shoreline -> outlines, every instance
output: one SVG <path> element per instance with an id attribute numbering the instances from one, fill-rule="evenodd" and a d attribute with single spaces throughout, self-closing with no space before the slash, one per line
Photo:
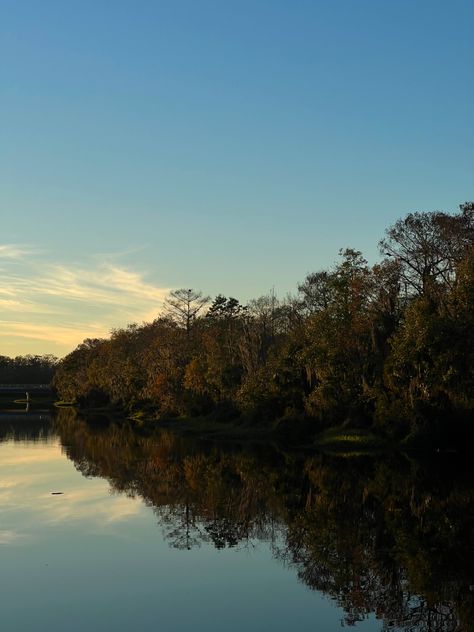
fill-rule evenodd
<path id="1" fill-rule="evenodd" d="M 286 419 L 258 424 L 245 417 L 238 417 L 232 420 L 220 421 L 211 416 L 166 418 L 158 419 L 142 411 L 131 413 L 116 407 L 102 407 L 80 408 L 65 402 L 55 402 L 53 408 L 73 408 L 80 417 L 91 423 L 114 423 L 125 424 L 137 434 L 152 435 L 157 432 L 168 431 L 180 436 L 201 440 L 262 444 L 286 445 L 292 449 L 306 451 L 316 451 L 329 454 L 373 455 L 395 453 L 419 454 L 458 453 L 473 454 L 474 444 L 471 437 L 467 443 L 462 436 L 459 442 L 445 441 L 445 437 L 440 436 L 436 439 L 422 434 L 396 438 L 378 433 L 370 428 L 363 428 L 345 423 L 319 429 L 312 427 L 313 422 L 310 418 Z"/>
<path id="2" fill-rule="evenodd" d="M 461 433 L 458 437 L 453 433 L 448 437 L 441 435 L 433 437 L 428 432 L 397 437 L 378 432 L 372 428 L 346 422 L 324 428 L 315 428 L 318 422 L 308 417 L 285 418 L 272 422 L 260 422 L 241 416 L 222 421 L 211 415 L 207 416 L 156 418 L 151 411 L 140 410 L 129 412 L 119 407 L 109 406 L 81 408 L 71 402 L 57 401 L 49 397 L 38 397 L 30 399 L 28 409 L 26 409 L 26 400 L 2 397 L 0 401 L 0 416 L 17 415 L 26 417 L 30 414 L 50 412 L 63 408 L 71 408 L 81 417 L 91 424 L 114 423 L 127 426 L 138 434 L 150 436 L 157 432 L 169 431 L 179 436 L 206 441 L 264 444 L 272 444 L 280 447 L 285 446 L 295 450 L 344 455 L 371 455 L 397 453 L 417 454 L 462 453 L 472 454 L 474 450 L 474 440 L 472 436 Z"/>

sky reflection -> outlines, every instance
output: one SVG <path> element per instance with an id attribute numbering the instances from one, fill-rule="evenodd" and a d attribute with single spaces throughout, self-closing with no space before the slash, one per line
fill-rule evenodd
<path id="1" fill-rule="evenodd" d="M 333 601 L 307 588 L 297 581 L 294 570 L 276 562 L 270 544 L 263 541 L 244 550 L 233 548 L 218 550 L 208 541 L 194 550 L 175 550 L 164 537 L 153 510 L 140 499 L 112 491 L 108 480 L 83 476 L 68 457 L 57 438 L 53 441 L 0 441 L 0 602 L 2 628 L 24 632 L 53 631 L 156 629 L 173 631 L 205 629 L 209 632 L 227 630 L 287 630 L 296 625 L 299 630 L 340 630 L 342 613 Z M 381 629 L 380 623 L 372 616 L 360 626 L 364 631 Z"/>
<path id="2" fill-rule="evenodd" d="M 23 519 L 21 521 L 27 530 L 21 534 L 22 541 L 27 536 L 32 537 L 38 533 L 38 526 L 60 527 L 69 522 L 82 522 L 90 530 L 108 530 L 113 523 L 133 517 L 147 510 L 139 500 L 111 493 L 109 482 L 102 479 L 89 479 L 79 476 L 73 464 L 65 458 L 58 440 L 47 443 L 8 442 L 0 444 L 0 504 L 3 526 L 11 527 L 18 522 L 20 513 Z M 18 543 L 21 536 L 11 528 L 0 530 L 0 544 Z"/>

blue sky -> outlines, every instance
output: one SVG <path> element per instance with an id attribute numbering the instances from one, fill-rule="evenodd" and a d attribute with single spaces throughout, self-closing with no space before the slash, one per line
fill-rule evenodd
<path id="1" fill-rule="evenodd" d="M 214 296 L 220 292 L 246 300 L 274 288 L 280 295 L 293 290 L 308 272 L 333 264 L 340 247 L 358 247 L 371 262 L 377 258 L 377 242 L 387 226 L 411 210 L 455 210 L 458 204 L 474 197 L 474 40 L 474 5 L 471 1 L 291 0 L 218 1 L 0 0 L 0 245 L 0 353 L 66 353 L 86 336 L 105 335 L 112 327 L 154 318 L 169 288 L 194 287 Z"/>

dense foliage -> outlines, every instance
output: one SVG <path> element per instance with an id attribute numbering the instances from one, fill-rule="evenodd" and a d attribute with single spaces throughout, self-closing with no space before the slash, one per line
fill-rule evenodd
<path id="1" fill-rule="evenodd" d="M 50 384 L 58 361 L 54 356 L 48 355 L 43 356 L 35 355 L 26 355 L 13 358 L 5 356 L 0 356 L 0 384 L 6 385 L 19 384 Z"/>
<path id="2" fill-rule="evenodd" d="M 62 361 L 53 381 L 61 399 L 87 406 L 113 404 L 129 410 L 147 408 L 156 417 L 212 415 L 218 420 L 241 416 L 259 422 L 284 418 L 313 420 L 315 429 L 343 422 L 374 425 L 400 436 L 427 430 L 436 433 L 448 419 L 465 423 L 474 407 L 474 203 L 465 203 L 455 215 L 442 212 L 411 213 L 391 226 L 380 243 L 381 261 L 371 267 L 360 252 L 350 249 L 340 250 L 340 260 L 330 269 L 312 273 L 299 285 L 297 295 L 281 301 L 273 293 L 241 305 L 238 300 L 218 295 L 206 310 L 206 297 L 190 288 L 172 292 L 163 315 L 151 323 L 114 331 L 109 339 L 86 340 Z"/>

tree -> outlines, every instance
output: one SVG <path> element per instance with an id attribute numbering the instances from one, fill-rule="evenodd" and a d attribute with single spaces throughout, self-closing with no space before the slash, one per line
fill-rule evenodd
<path id="1" fill-rule="evenodd" d="M 305 314 L 314 314 L 327 308 L 334 297 L 333 278 L 333 274 L 326 270 L 314 272 L 307 275 L 303 283 L 298 285 L 298 291 L 301 298 L 299 306 Z"/>
<path id="2" fill-rule="evenodd" d="M 183 289 L 171 291 L 165 302 L 165 313 L 175 322 L 181 327 L 185 329 L 188 335 L 189 335 L 197 316 L 211 299 L 207 296 L 203 296 L 201 291 L 196 291 L 192 289 Z"/>
<path id="3" fill-rule="evenodd" d="M 463 257 L 468 247 L 474 243 L 474 203 L 466 203 L 460 206 L 460 213 L 453 215 L 438 211 L 427 213 L 409 213 L 404 219 L 400 219 L 386 231 L 386 237 L 379 242 L 381 254 L 394 258 L 400 264 L 401 276 L 407 290 L 417 295 L 425 294 L 430 290 L 453 287 L 456 266 Z"/>
<path id="4" fill-rule="evenodd" d="M 227 298 L 221 294 L 218 294 L 215 298 L 212 304 L 206 314 L 206 318 L 214 320 L 226 319 L 225 320 L 237 318 L 245 309 L 238 300 L 233 297 Z"/>
<path id="5" fill-rule="evenodd" d="M 405 312 L 403 321 L 391 339 L 391 354 L 386 365 L 387 383 L 396 394 L 398 400 L 406 401 L 410 409 L 416 409 L 421 404 L 427 404 L 439 412 L 447 408 L 452 411 L 471 410 L 474 404 L 474 265 L 474 248 L 471 248 L 457 267 L 456 274 L 456 285 L 446 296 L 447 309 L 440 310 L 437 301 L 429 296 L 422 296 L 414 300 Z"/>

